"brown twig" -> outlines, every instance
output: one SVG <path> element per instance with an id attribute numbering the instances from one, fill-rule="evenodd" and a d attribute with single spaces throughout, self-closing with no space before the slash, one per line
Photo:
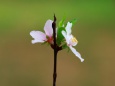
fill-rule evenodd
<path id="1" fill-rule="evenodd" d="M 57 55 L 58 51 L 56 41 L 56 18 L 54 13 L 54 20 L 52 24 L 53 32 L 54 44 L 53 48 L 54 50 L 54 69 L 53 73 L 54 71 L 53 76 L 53 86 L 56 86 L 56 82 L 57 74 L 56 70 L 57 68 Z"/>

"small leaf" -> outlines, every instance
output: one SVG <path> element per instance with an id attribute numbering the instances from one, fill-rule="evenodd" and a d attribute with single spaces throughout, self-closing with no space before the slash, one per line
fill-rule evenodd
<path id="1" fill-rule="evenodd" d="M 69 46 L 68 48 L 67 46 L 68 50 L 67 52 L 71 51 L 70 50 Z"/>
<path id="2" fill-rule="evenodd" d="M 59 27 L 57 33 L 57 42 L 58 46 L 60 46 L 62 41 L 63 41 L 64 37 L 62 34 L 62 30 L 66 30 L 65 29 L 64 27 Z"/>
<path id="3" fill-rule="evenodd" d="M 43 43 L 40 44 L 43 45 L 47 43 L 48 42 L 45 42 Z"/>
<path id="4" fill-rule="evenodd" d="M 62 47 L 62 49 L 64 49 L 68 47 L 67 44 L 63 44 Z"/>
<path id="5" fill-rule="evenodd" d="M 66 17 L 62 17 L 64 18 L 59 22 L 59 27 L 63 27 L 65 19 L 66 19 Z"/>
<path id="6" fill-rule="evenodd" d="M 72 23 L 73 26 L 77 21 L 77 19 L 74 19 L 69 22 Z"/>

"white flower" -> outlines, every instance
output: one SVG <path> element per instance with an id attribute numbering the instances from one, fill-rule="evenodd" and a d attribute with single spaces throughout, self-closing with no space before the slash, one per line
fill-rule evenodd
<path id="1" fill-rule="evenodd" d="M 47 42 L 51 44 L 53 43 L 53 39 L 52 35 L 53 37 L 53 32 L 52 25 L 53 21 L 51 20 L 47 20 L 45 24 L 44 29 L 45 33 L 44 33 L 40 31 L 31 31 L 30 34 L 34 39 L 33 41 L 32 39 L 32 44 L 36 43 L 40 43 L 38 42 L 42 43 Z"/>
<path id="2" fill-rule="evenodd" d="M 64 31 L 63 29 L 62 34 L 64 37 L 66 41 L 67 45 L 71 50 L 81 61 L 82 63 L 84 60 L 81 56 L 79 52 L 77 52 L 75 48 L 72 47 L 75 46 L 76 46 L 78 42 L 76 38 L 71 34 L 71 31 L 72 23 L 68 22 L 66 28 L 65 26 L 66 31 Z"/>

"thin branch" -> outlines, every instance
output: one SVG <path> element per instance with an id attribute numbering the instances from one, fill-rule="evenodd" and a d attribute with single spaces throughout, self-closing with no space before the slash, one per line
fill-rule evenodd
<path id="1" fill-rule="evenodd" d="M 56 41 L 56 18 L 54 13 L 54 20 L 52 24 L 53 32 L 54 44 L 54 49 L 53 47 L 54 51 L 54 69 L 53 73 L 54 71 L 53 76 L 53 86 L 56 86 L 56 82 L 57 74 L 56 70 L 57 68 L 57 53 L 58 53 Z"/>

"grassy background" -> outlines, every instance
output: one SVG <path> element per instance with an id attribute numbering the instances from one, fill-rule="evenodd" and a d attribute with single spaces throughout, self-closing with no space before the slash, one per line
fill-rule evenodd
<path id="1" fill-rule="evenodd" d="M 71 52 L 68 53 L 66 49 L 58 53 L 58 67 L 57 74 L 58 72 L 57 82 L 57 86 L 114 86 L 115 74 L 115 45 L 115 0 L 98 0 L 94 1 L 88 0 L 87 1 L 83 0 L 66 0 L 60 1 L 62 0 L 54 1 L 50 0 L 46 1 L 40 0 L 6 0 L 2 1 L 0 1 L 0 86 L 52 86 L 53 63 L 53 51 L 50 47 L 46 45 L 36 44 L 32 45 L 31 43 L 32 37 L 28 34 L 33 30 L 42 30 L 47 19 L 53 19 L 53 14 L 55 13 L 57 18 L 57 22 L 62 19 L 65 14 L 68 22 L 74 18 L 79 19 L 72 29 L 73 30 L 73 34 L 79 42 L 76 48 L 81 54 L 85 60 L 82 64 L 79 59 Z"/>

